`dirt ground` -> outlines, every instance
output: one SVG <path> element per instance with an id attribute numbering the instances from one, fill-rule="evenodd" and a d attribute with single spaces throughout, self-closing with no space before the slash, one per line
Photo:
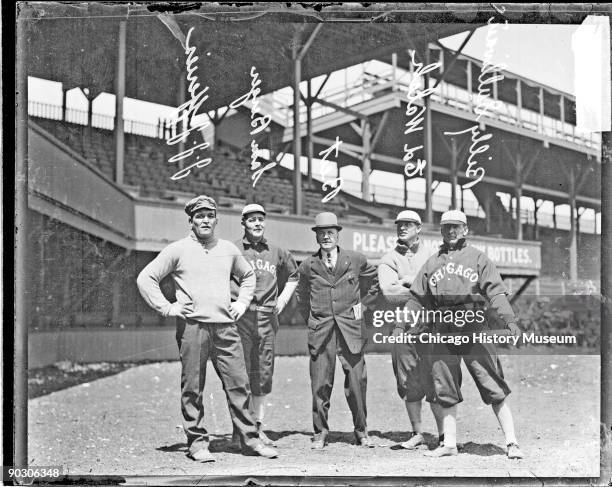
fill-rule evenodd
<path id="1" fill-rule="evenodd" d="M 134 483 L 149 483 L 151 476 L 170 476 L 167 481 L 183 475 L 208 476 L 227 475 L 274 476 L 529 477 L 535 479 L 550 477 L 599 477 L 599 438 L 600 370 L 598 356 L 523 355 L 501 357 L 512 392 L 510 399 L 520 444 L 526 455 L 526 459 L 510 461 L 506 458 L 503 436 L 491 409 L 482 403 L 472 379 L 464 368 L 464 403 L 459 406 L 458 440 L 463 446 L 458 456 L 439 459 L 425 458 L 423 450 L 409 451 L 398 449 L 396 445 L 410 437 L 406 411 L 396 392 L 390 357 L 386 355 L 368 355 L 368 425 L 377 448 L 363 449 L 352 445 L 352 421 L 343 393 L 343 375 L 338 363 L 330 411 L 331 443 L 324 451 L 311 451 L 311 399 L 307 357 L 277 357 L 273 392 L 269 396 L 265 429 L 277 443 L 280 458 L 269 460 L 232 453 L 229 448 L 231 423 L 220 381 L 209 362 L 205 389 L 207 426 L 212 436 L 210 448 L 217 459 L 216 463 L 198 464 L 187 458 L 179 404 L 180 366 L 178 362 L 151 363 L 133 367 L 119 373 L 30 399 L 29 404 L 29 447 L 30 465 L 60 465 L 69 475 L 147 476 L 127 481 Z M 435 424 L 428 407 L 424 406 L 423 414 L 425 430 L 434 434 Z"/>

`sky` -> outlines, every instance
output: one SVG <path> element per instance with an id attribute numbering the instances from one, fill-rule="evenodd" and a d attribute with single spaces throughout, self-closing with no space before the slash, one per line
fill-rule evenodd
<path id="1" fill-rule="evenodd" d="M 508 71 L 547 85 L 570 94 L 574 94 L 574 57 L 571 45 L 572 35 L 579 25 L 532 25 L 499 25 L 493 29 L 489 26 L 482 27 L 477 30 L 464 48 L 465 54 L 481 60 L 485 57 L 488 48 L 493 47 L 490 53 L 490 62 L 504 65 Z M 156 124 L 158 118 L 168 117 L 172 108 L 131 99 L 125 99 L 125 119 L 141 120 Z M 50 104 L 61 104 L 61 84 L 42 80 L 29 79 L 29 99 Z M 375 186 L 391 188 L 398 192 L 402 187 L 401 178 L 374 170 L 370 182 Z M 94 102 L 93 112 L 114 117 L 114 95 L 103 93 Z M 77 88 L 68 93 L 68 106 L 86 111 L 86 99 Z M 340 175 L 347 180 L 347 186 L 355 186 L 362 176 L 358 167 L 345 167 Z M 441 40 L 442 45 L 454 50 L 458 49 L 467 33 L 461 33 Z M 422 191 L 422 181 L 410 181 L 409 190 Z M 450 194 L 450 187 L 443 182 L 437 191 L 442 195 Z M 287 156 L 281 164 L 293 168 L 292 156 Z M 532 208 L 533 202 L 529 199 L 524 199 L 523 208 Z M 319 164 L 314 162 L 315 177 L 319 170 Z M 544 212 L 551 212 L 552 208 L 543 207 Z M 329 81 L 327 87 L 333 87 L 333 82 Z M 467 199 L 473 202 L 473 198 L 468 194 Z M 487 34 L 489 38 L 489 47 L 487 43 Z M 566 209 L 560 208 L 562 214 Z M 591 218 L 587 213 L 586 220 Z M 301 168 L 305 168 L 304 160 Z"/>
<path id="2" fill-rule="evenodd" d="M 572 34 L 578 29 L 579 25 L 550 25 L 531 24 L 500 26 L 496 31 L 497 40 L 492 58 L 492 63 L 505 63 L 509 71 L 533 80 L 574 95 L 574 57 L 571 45 Z M 476 31 L 464 49 L 465 54 L 481 60 L 485 54 L 487 31 L 487 27 L 482 27 Z M 458 49 L 468 33 L 461 33 L 441 40 L 442 44 L 452 49 Z"/>

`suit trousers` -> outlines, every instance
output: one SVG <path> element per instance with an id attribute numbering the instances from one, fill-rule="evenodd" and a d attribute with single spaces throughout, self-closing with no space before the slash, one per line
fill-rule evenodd
<path id="1" fill-rule="evenodd" d="M 366 366 L 363 352 L 357 353 L 351 353 L 338 327 L 335 323 L 323 349 L 316 355 L 310 354 L 310 371 L 313 401 L 312 407 L 314 432 L 325 436 L 329 433 L 328 414 L 335 373 L 336 354 L 340 360 L 345 375 L 344 390 L 346 399 L 353 418 L 355 436 L 359 438 L 367 436 L 367 418 L 366 400 L 367 378 Z"/>
<path id="2" fill-rule="evenodd" d="M 188 447 L 191 454 L 208 445 L 208 433 L 204 425 L 204 414 L 203 393 L 205 384 L 207 363 L 209 357 L 222 383 L 234 428 L 240 435 L 242 444 L 251 447 L 259 443 L 257 430 L 249 408 L 251 393 L 248 381 L 241 342 L 235 323 L 203 323 L 190 320 L 186 321 L 178 319 L 176 337 L 182 366 L 181 377 L 181 408 L 184 430 L 187 436 Z"/>

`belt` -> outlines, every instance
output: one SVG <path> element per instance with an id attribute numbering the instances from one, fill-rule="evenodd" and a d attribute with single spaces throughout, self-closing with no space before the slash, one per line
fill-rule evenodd
<path id="1" fill-rule="evenodd" d="M 275 306 L 267 306 L 254 304 L 250 304 L 248 308 L 249 311 L 257 311 L 270 312 L 274 312 L 275 308 Z"/>
<path id="2" fill-rule="evenodd" d="M 438 306 L 433 309 L 437 310 L 444 311 L 450 310 L 454 311 L 455 310 L 479 310 L 485 308 L 485 304 L 481 302 L 468 302 L 470 303 L 465 303 L 449 306 Z"/>

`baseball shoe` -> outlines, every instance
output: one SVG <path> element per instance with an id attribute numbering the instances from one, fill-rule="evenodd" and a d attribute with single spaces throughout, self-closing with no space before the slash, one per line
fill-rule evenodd
<path id="1" fill-rule="evenodd" d="M 276 446 L 274 442 L 267 436 L 263 430 L 262 423 L 258 422 L 257 423 L 257 429 L 259 437 L 263 444 L 267 446 L 272 446 L 272 447 Z"/>
<path id="2" fill-rule="evenodd" d="M 356 445 L 368 448 L 374 448 L 375 446 L 371 439 L 367 436 L 363 437 L 356 437 L 355 439 Z"/>
<path id="3" fill-rule="evenodd" d="M 413 436 L 408 440 L 400 444 L 401 448 L 412 450 L 416 449 L 419 445 L 421 445 L 425 444 L 425 440 L 422 434 L 420 433 L 413 433 Z"/>
<path id="4" fill-rule="evenodd" d="M 440 446 L 434 450 L 425 452 L 424 455 L 428 457 L 432 457 L 435 458 L 449 456 L 454 456 L 458 455 L 458 451 L 456 447 Z"/>
<path id="5" fill-rule="evenodd" d="M 195 461 L 204 463 L 209 462 L 214 462 L 215 459 L 206 446 L 194 452 L 190 452 L 188 456 Z"/>
<path id="6" fill-rule="evenodd" d="M 510 459 L 520 459 L 524 458 L 524 454 L 523 453 L 520 449 L 518 444 L 516 443 L 511 443 L 507 445 L 507 457 Z"/>
<path id="7" fill-rule="evenodd" d="M 264 444 L 260 442 L 255 446 L 249 448 L 248 454 L 253 455 L 257 455 L 261 456 L 265 458 L 277 458 L 278 454 L 277 450 L 269 446 L 264 445 Z"/>
<path id="8" fill-rule="evenodd" d="M 311 449 L 316 450 L 323 450 L 324 448 L 327 444 L 327 440 L 325 435 L 317 434 L 315 434 L 312 441 L 311 448 Z"/>

